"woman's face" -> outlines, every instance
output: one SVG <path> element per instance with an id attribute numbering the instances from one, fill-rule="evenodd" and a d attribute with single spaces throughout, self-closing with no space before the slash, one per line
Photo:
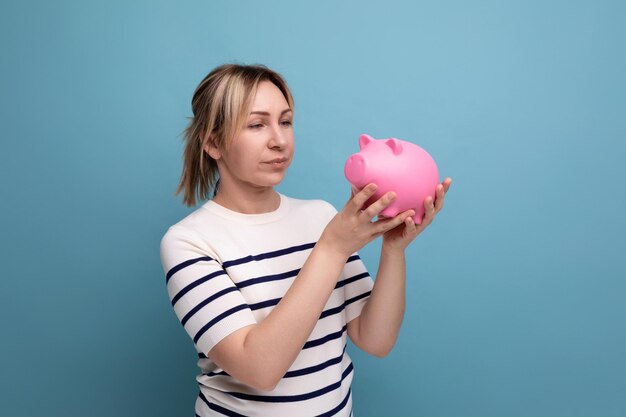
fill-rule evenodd
<path id="1" fill-rule="evenodd" d="M 294 149 L 294 141 L 292 125 L 293 115 L 289 106 L 281 91 L 272 83 L 268 81 L 259 83 L 245 126 L 239 134 L 232 142 L 228 149 L 220 149 L 212 148 L 209 153 L 217 161 L 220 174 L 220 187 L 229 187 L 234 186 L 260 188 L 270 187 L 280 184 L 292 160 Z"/>

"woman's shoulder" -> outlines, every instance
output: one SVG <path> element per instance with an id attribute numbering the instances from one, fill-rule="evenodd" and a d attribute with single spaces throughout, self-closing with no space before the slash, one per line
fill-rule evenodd
<path id="1" fill-rule="evenodd" d="M 201 206 L 190 212 L 171 225 L 171 227 L 176 228 L 184 228 L 193 229 L 195 224 L 202 221 L 201 217 L 205 217 L 204 211 Z"/>
<path id="2" fill-rule="evenodd" d="M 197 207 L 196 209 L 175 223 L 168 227 L 161 240 L 174 240 L 179 238 L 192 239 L 197 237 L 196 231 L 210 219 L 210 216 L 208 216 L 206 210 L 203 210 L 202 207 Z"/>

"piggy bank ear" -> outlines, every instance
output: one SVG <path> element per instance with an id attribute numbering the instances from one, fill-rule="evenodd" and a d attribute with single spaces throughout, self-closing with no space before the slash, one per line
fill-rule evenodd
<path id="1" fill-rule="evenodd" d="M 361 150 L 371 142 L 375 140 L 370 136 L 366 134 L 362 134 L 359 138 L 359 145 Z"/>
<path id="2" fill-rule="evenodd" d="M 386 139 L 385 144 L 390 147 L 394 154 L 395 155 L 399 155 L 402 151 L 402 144 L 398 140 L 394 138 L 391 138 L 387 140 Z"/>

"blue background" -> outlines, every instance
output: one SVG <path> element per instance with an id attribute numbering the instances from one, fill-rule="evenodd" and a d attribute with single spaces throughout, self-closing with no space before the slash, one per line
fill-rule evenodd
<path id="1" fill-rule="evenodd" d="M 197 391 L 194 349 L 170 307 L 159 257 L 159 241 L 167 228 L 190 212 L 174 194 L 181 170 L 182 132 L 191 113 L 190 98 L 197 84 L 212 68 L 224 62 L 263 63 L 285 75 L 296 97 L 296 159 L 279 191 L 298 198 L 324 198 L 341 209 L 350 192 L 342 173 L 345 159 L 357 149 L 358 134 L 401 138 L 420 144 L 434 156 L 443 175 L 454 179 L 444 210 L 408 250 L 408 305 L 400 339 L 387 359 L 371 358 L 350 347 L 355 366 L 355 416 L 606 416 L 626 416 L 626 266 L 625 262 L 626 6 L 621 1 L 315 1 L 178 1 L 151 1 L 3 1 L 0 7 L 1 251 L 0 415 L 7 416 L 191 416 Z M 360 252 L 371 273 L 376 271 L 380 241 Z"/>

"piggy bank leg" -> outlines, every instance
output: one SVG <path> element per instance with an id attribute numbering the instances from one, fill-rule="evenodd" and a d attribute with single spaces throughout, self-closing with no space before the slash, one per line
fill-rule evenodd
<path id="1" fill-rule="evenodd" d="M 390 206 L 381 211 L 380 215 L 385 217 L 392 218 L 399 214 L 400 212 L 397 207 Z"/>

